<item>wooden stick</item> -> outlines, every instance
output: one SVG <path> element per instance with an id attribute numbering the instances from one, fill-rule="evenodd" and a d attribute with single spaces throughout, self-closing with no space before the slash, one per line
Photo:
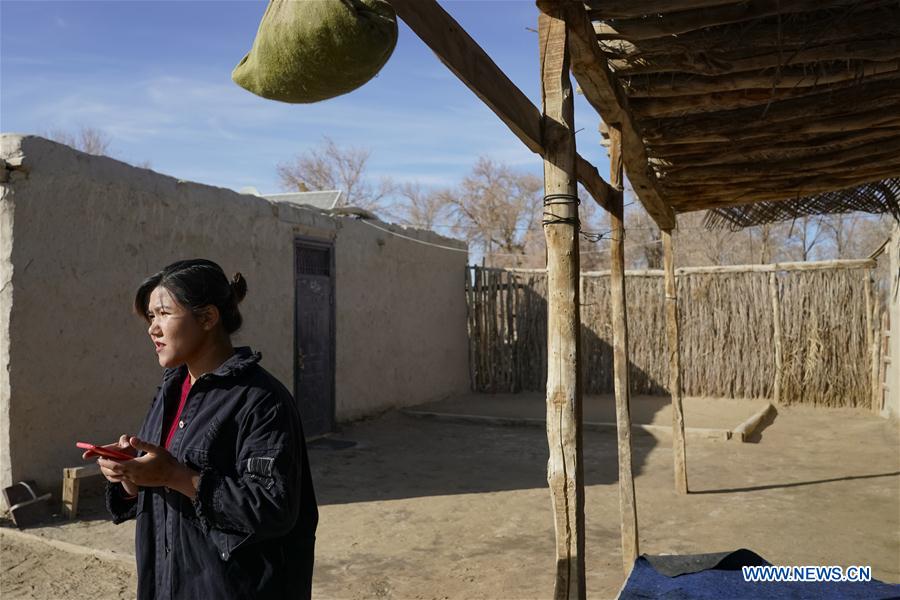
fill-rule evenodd
<path id="1" fill-rule="evenodd" d="M 668 349 L 669 373 L 669 391 L 672 403 L 673 425 L 673 434 L 672 441 L 674 465 L 675 488 L 678 493 L 684 494 L 688 493 L 683 405 L 683 394 L 681 374 L 677 290 L 674 266 L 674 255 L 671 230 L 662 230 L 662 235 L 665 281 L 666 330 Z"/>
<path id="2" fill-rule="evenodd" d="M 610 291 L 613 327 L 614 384 L 617 421 L 620 507 L 623 565 L 626 575 L 630 572 L 639 554 L 638 526 L 632 465 L 631 424 L 629 401 L 628 350 L 628 334 L 626 312 L 624 256 L 624 213 L 623 194 L 620 190 L 611 214 L 611 264 Z M 610 124 L 610 184 L 619 190 L 623 188 L 622 131 L 616 124 Z"/>
<path id="3" fill-rule="evenodd" d="M 540 12 L 538 21 L 543 108 L 544 172 L 545 195 L 562 195 L 559 201 L 546 206 L 544 230 L 547 248 L 548 307 L 547 326 L 547 432 L 549 449 L 548 474 L 556 532 L 556 573 L 554 595 L 555 600 L 585 598 L 585 564 L 584 497 L 582 441 L 582 398 L 580 364 L 580 322 L 578 288 L 579 268 L 577 203 L 564 201 L 566 197 L 577 195 L 575 153 L 573 92 L 569 78 L 569 60 L 566 41 L 566 25 L 552 6 L 548 12 Z"/>
<path id="4" fill-rule="evenodd" d="M 877 387 L 878 360 L 877 353 L 877 348 L 875 338 L 875 318 L 876 304 L 873 292 L 872 277 L 872 269 L 868 269 L 865 275 L 864 282 L 865 307 L 866 327 L 866 338 L 871 364 L 870 374 L 871 376 L 871 401 L 870 410 L 876 413 L 876 408 L 875 395 Z"/>
<path id="5" fill-rule="evenodd" d="M 881 415 L 883 410 L 886 385 L 886 373 L 890 362 L 889 349 L 890 327 L 888 310 L 883 310 L 881 317 L 881 329 L 879 370 L 878 379 L 878 389 L 876 399 L 877 414 Z"/>
<path id="6" fill-rule="evenodd" d="M 783 374 L 783 351 L 781 317 L 781 312 L 777 281 L 777 276 L 775 272 L 770 272 L 769 277 L 769 289 L 773 315 L 773 325 L 774 365 L 775 369 L 774 380 L 773 403 L 777 404 L 781 403 L 781 393 Z"/>

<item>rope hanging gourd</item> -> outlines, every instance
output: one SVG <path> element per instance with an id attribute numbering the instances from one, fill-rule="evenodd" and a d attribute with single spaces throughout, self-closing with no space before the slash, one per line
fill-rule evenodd
<path id="1" fill-rule="evenodd" d="M 375 76 L 391 56 L 398 38 L 398 29 L 395 11 L 386 0 L 270 0 L 250 51 L 233 70 L 232 79 L 240 86 L 261 97 L 291 103 L 311 103 L 339 96 L 358 88 Z"/>

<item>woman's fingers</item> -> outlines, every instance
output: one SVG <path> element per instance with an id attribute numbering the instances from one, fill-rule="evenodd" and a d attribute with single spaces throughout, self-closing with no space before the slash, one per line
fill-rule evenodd
<path id="1" fill-rule="evenodd" d="M 131 436 L 128 440 L 130 446 L 140 451 L 148 453 L 157 454 L 165 450 L 159 446 L 146 442 L 135 436 Z"/>
<path id="2" fill-rule="evenodd" d="M 123 481 L 126 476 L 122 467 L 118 462 L 100 457 L 97 461 L 102 475 L 109 481 L 114 483 L 118 483 Z"/>
<path id="3" fill-rule="evenodd" d="M 131 448 L 129 441 L 130 436 L 126 434 L 122 434 L 119 439 L 118 444 L 119 448 L 124 449 Z"/>
<path id="4" fill-rule="evenodd" d="M 105 474 L 113 474 L 120 475 L 124 473 L 122 466 L 119 462 L 102 457 L 97 460 L 101 470 Z"/>

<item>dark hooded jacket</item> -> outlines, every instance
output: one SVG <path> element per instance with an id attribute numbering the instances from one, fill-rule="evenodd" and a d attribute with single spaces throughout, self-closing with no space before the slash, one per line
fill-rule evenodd
<path id="1" fill-rule="evenodd" d="M 107 486 L 107 506 L 116 524 L 136 517 L 136 552 L 139 600 L 215 598 L 306 598 L 310 596 L 315 536 L 318 514 L 300 418 L 292 394 L 258 363 L 262 356 L 243 346 L 216 370 L 199 377 L 192 385 L 168 451 L 181 462 L 201 473 L 198 492 L 194 500 L 167 488 L 140 488 L 137 500 L 127 500 L 120 483 Z M 138 436 L 162 446 L 165 406 L 178 405 L 186 365 L 167 370 Z"/>

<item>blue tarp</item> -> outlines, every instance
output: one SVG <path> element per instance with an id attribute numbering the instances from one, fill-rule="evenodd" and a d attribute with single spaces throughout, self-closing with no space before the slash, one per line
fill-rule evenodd
<path id="1" fill-rule="evenodd" d="M 741 566 L 770 565 L 763 558 L 749 550 L 742 549 L 734 552 L 714 554 L 683 556 L 642 556 L 637 559 L 633 569 L 619 597 L 622 600 L 651 599 L 680 600 L 766 599 L 817 600 L 839 600 L 850 599 L 883 600 L 900 598 L 900 585 L 883 583 L 875 580 L 864 582 L 745 582 Z"/>

